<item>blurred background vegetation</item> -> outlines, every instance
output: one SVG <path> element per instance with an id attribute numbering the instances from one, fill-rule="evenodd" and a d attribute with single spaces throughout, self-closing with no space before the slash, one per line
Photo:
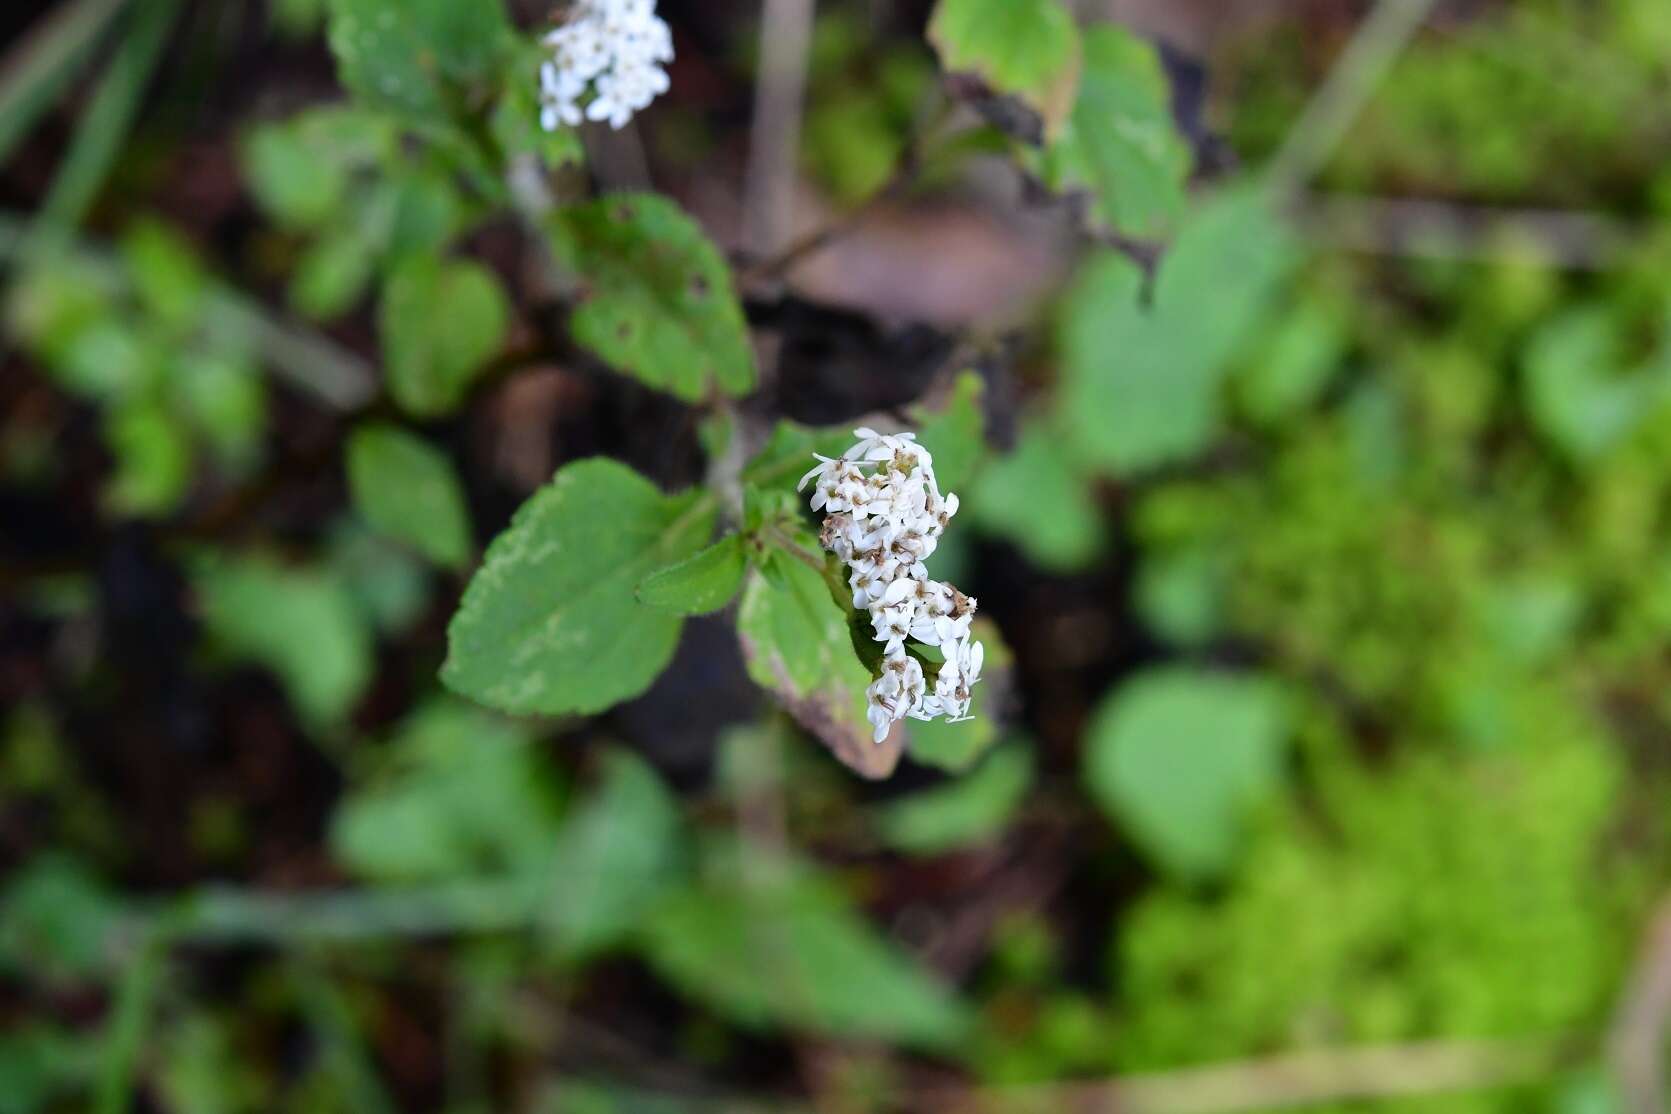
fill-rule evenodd
<path id="1" fill-rule="evenodd" d="M 597 717 L 507 720 L 441 690 L 447 622 L 481 546 L 561 463 L 609 454 L 671 489 L 701 481 L 706 426 L 680 401 L 554 348 L 531 321 L 538 288 L 518 225 L 447 137 L 342 94 L 319 0 L 64 0 L 0 13 L 0 250 L 5 288 L 0 422 L 0 1112 L 667 1112 L 692 1110 L 1385 1111 L 1391 1114 L 1649 1114 L 1662 1106 L 1671 952 L 1663 908 L 1671 845 L 1671 7 L 1664 0 L 1081 2 L 1076 15 L 1120 27 L 1086 46 L 1132 62 L 1082 94 L 1072 134 L 1092 143 L 1103 115 L 1170 104 L 1154 198 L 1060 199 L 1080 168 L 1065 143 L 1035 151 L 968 107 L 923 37 L 931 3 L 818 3 L 786 257 L 749 256 L 746 176 L 761 11 L 751 2 L 662 3 L 679 48 L 668 94 L 624 133 L 538 134 L 531 71 L 482 126 L 577 191 L 653 187 L 674 195 L 730 255 L 768 375 L 758 412 L 817 426 L 932 415 L 966 501 L 934 567 L 980 599 L 998 661 L 973 724 L 921 733 L 891 780 L 857 779 L 753 687 L 723 618 L 689 622 L 672 666 L 646 694 Z M 1300 178 L 1278 220 L 1221 187 L 1272 166 Z M 1355 71 L 1363 110 L 1333 122 L 1318 91 Z M 510 4 L 525 33 L 550 13 Z"/>

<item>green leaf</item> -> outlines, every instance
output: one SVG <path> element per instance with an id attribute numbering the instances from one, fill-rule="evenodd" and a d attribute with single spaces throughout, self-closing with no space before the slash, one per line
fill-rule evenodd
<path id="1" fill-rule="evenodd" d="M 364 293 L 376 270 L 381 250 L 375 230 L 365 225 L 356 213 L 352 219 L 346 217 L 331 226 L 303 251 L 288 284 L 287 295 L 292 306 L 303 315 L 318 321 L 328 321 L 340 317 L 354 307 Z"/>
<path id="2" fill-rule="evenodd" d="M 977 616 L 972 627 L 972 636 L 984 646 L 983 680 L 972 690 L 971 719 L 955 723 L 942 719 L 927 721 L 912 720 L 908 725 L 909 753 L 912 761 L 956 773 L 968 770 L 999 741 L 1001 720 L 997 714 L 1011 683 L 1013 655 L 993 623 Z M 925 666 L 932 687 L 933 669 Z"/>
<path id="3" fill-rule="evenodd" d="M 178 505 L 192 479 L 192 454 L 188 434 L 163 406 L 141 402 L 126 404 L 110 413 L 105 424 L 105 438 L 115 462 L 115 470 L 104 495 L 111 509 L 120 514 L 144 517 L 163 515 Z"/>
<path id="4" fill-rule="evenodd" d="M 330 0 L 328 36 L 343 85 L 367 104 L 404 112 L 421 124 L 438 122 L 463 109 L 480 92 L 476 87 L 495 81 L 514 36 L 500 0 Z"/>
<path id="5" fill-rule="evenodd" d="M 459 701 L 443 698 L 427 703 L 404 723 L 395 738 L 378 754 L 378 769 L 369 783 L 347 795 L 333 819 L 330 840 L 334 855 L 354 872 L 372 879 L 405 882 L 473 877 L 495 872 L 529 873 L 547 868 L 558 829 L 557 797 L 548 770 L 526 729 Z"/>
<path id="6" fill-rule="evenodd" d="M 1109 251 L 1094 257 L 1083 269 L 1063 307 L 1059 333 L 1065 380 L 1057 399 L 1059 419 L 1081 461 L 1116 475 L 1126 475 L 1187 459 L 1207 447 L 1220 430 L 1222 380 L 1237 349 L 1297 257 L 1290 236 L 1256 192 L 1223 194 L 1189 219 L 1161 265 L 1150 307 L 1142 303 L 1143 278 L 1131 260 Z"/>
<path id="7" fill-rule="evenodd" d="M 1103 544 L 1103 524 L 1087 477 L 1081 475 L 1065 451 L 1064 438 L 1044 420 L 1024 418 L 1014 452 L 988 462 L 970 495 L 970 511 L 981 529 L 1013 541 L 1036 566 L 1053 571 L 1070 571 L 1086 566 L 1098 556 Z"/>
<path id="8" fill-rule="evenodd" d="M 1222 556 L 1207 546 L 1152 551 L 1145 554 L 1139 569 L 1134 591 L 1134 604 L 1145 624 L 1159 636 L 1173 645 L 1195 647 L 1206 645 L 1222 631 L 1226 576 Z"/>
<path id="9" fill-rule="evenodd" d="M 404 634 L 420 619 L 429 602 L 432 576 L 428 565 L 410 550 L 390 541 L 353 516 L 342 518 L 327 540 L 327 561 L 333 573 L 345 584 L 360 611 L 380 633 L 396 636 Z"/>
<path id="10" fill-rule="evenodd" d="M 87 979 L 112 971 L 117 957 L 111 952 L 112 936 L 125 912 L 117 896 L 104 887 L 80 862 L 58 852 L 48 852 L 15 870 L 7 880 L 0 906 L 0 969 L 10 975 L 64 981 Z"/>
<path id="11" fill-rule="evenodd" d="M 738 612 L 737 625 L 750 678 L 773 694 L 803 727 L 816 736 L 845 764 L 868 778 L 888 777 L 898 760 L 906 732 L 897 727 L 882 744 L 873 743 L 864 691 L 873 678 L 855 652 L 847 613 L 836 603 L 822 574 L 800 560 L 777 553 L 771 578 L 758 572 L 749 577 Z"/>
<path id="12" fill-rule="evenodd" d="M 1240 370 L 1234 387 L 1242 412 L 1259 424 L 1274 428 L 1316 402 L 1340 367 L 1350 339 L 1346 322 L 1338 308 L 1309 301 L 1281 320 L 1265 343 Z"/>
<path id="13" fill-rule="evenodd" d="M 683 826 L 676 800 L 651 767 L 633 753 L 613 748 L 603 755 L 600 783 L 566 820 L 556 843 L 551 875 L 556 883 L 547 921 L 563 954 L 578 958 L 616 943 L 641 921 L 645 914 L 677 878 Z"/>
<path id="14" fill-rule="evenodd" d="M 1026 745 L 1014 744 L 995 750 L 969 774 L 885 806 L 878 816 L 884 840 L 895 848 L 917 855 L 932 855 L 982 842 L 1000 834 L 1032 785 L 1033 758 Z"/>
<path id="15" fill-rule="evenodd" d="M 670 200 L 654 194 L 619 194 L 556 211 L 547 224 L 549 242 L 558 261 L 579 277 L 578 301 L 569 324 L 574 339 L 615 368 L 688 401 L 699 401 L 716 392 L 737 397 L 749 393 L 756 383 L 756 369 L 744 318 L 725 260 L 699 227 Z"/>
<path id="16" fill-rule="evenodd" d="M 254 661 L 276 672 L 301 716 L 317 727 L 344 719 L 372 675 L 371 636 L 351 596 L 336 577 L 316 571 L 286 568 L 261 556 L 208 561 L 197 570 L 194 580 L 203 617 L 210 633 L 234 655 Z"/>
<path id="17" fill-rule="evenodd" d="M 918 408 L 913 415 L 917 425 L 919 442 L 933 455 L 936 477 L 943 492 L 958 491 L 972 481 L 986 454 L 984 435 L 985 419 L 983 410 L 984 382 L 976 372 L 966 371 L 959 375 L 943 407 L 933 412 Z"/>
<path id="18" fill-rule="evenodd" d="M 950 73 L 974 73 L 993 92 L 1014 96 L 1041 118 L 1043 136 L 1053 139 L 1072 109 L 1080 76 L 1081 41 L 1071 13 L 1058 0 L 939 0 L 928 28 L 928 37 L 940 56 L 943 68 Z"/>
<path id="19" fill-rule="evenodd" d="M 713 502 L 691 494 L 668 497 L 627 466 L 601 458 L 570 463 L 519 509 L 510 527 L 492 542 L 451 624 L 443 681 L 455 691 L 507 712 L 555 714 L 598 711 L 644 691 L 671 659 L 683 621 L 679 616 L 639 603 L 633 592 L 646 574 L 697 553 L 713 530 Z"/>
<path id="20" fill-rule="evenodd" d="M 745 485 L 774 494 L 796 495 L 795 487 L 799 479 L 816 464 L 815 453 L 833 456 L 842 452 L 854 442 L 851 430 L 843 428 L 810 429 L 789 421 L 778 421 L 766 444 L 744 468 L 742 478 Z"/>
<path id="21" fill-rule="evenodd" d="M 350 488 L 357 509 L 373 527 L 385 534 L 405 542 L 438 564 L 456 567 L 466 564 L 472 552 L 471 528 L 463 489 L 449 458 L 424 439 L 392 425 L 377 423 L 360 426 L 352 435 L 347 446 L 347 469 Z"/>
<path id="22" fill-rule="evenodd" d="M 734 883 L 688 888 L 659 905 L 642 925 L 647 958 L 663 978 L 741 1024 L 763 1030 L 777 1026 L 840 1037 L 861 1037 L 927 1048 L 947 1048 L 965 1031 L 966 1015 L 951 994 L 853 912 L 835 891 L 814 879 L 798 876 L 748 889 Z"/>
<path id="23" fill-rule="evenodd" d="M 240 146 L 243 174 L 258 205 L 279 225 L 300 229 L 315 228 L 325 223 L 338 210 L 347 192 L 349 178 L 346 168 L 336 161 L 318 158 L 297 129 L 287 124 L 261 126 L 250 133 Z"/>
<path id="24" fill-rule="evenodd" d="M 1084 31 L 1084 69 L 1074 109 L 1057 140 L 1040 157 L 1040 175 L 1048 186 L 1055 191 L 1087 191 L 1092 196 L 1092 212 L 1098 224 L 1130 237 L 1153 237 L 1164 231 L 1182 212 L 1191 160 L 1190 146 L 1175 129 L 1168 79 L 1156 48 L 1115 24 L 1101 24 Z"/>
<path id="25" fill-rule="evenodd" d="M 267 410 L 266 384 L 259 366 L 247 356 L 187 349 L 175 355 L 175 367 L 169 379 L 170 401 L 224 464 L 239 468 L 251 464 L 260 451 L 260 440 L 266 426 Z"/>
<path id="26" fill-rule="evenodd" d="M 1267 680 L 1174 667 L 1142 673 L 1105 699 L 1094 714 L 1087 735 L 1085 778 L 1093 799 L 1163 869 L 1187 879 L 1211 879 L 1234 864 L 1248 811 L 1275 791 L 1280 783 L 1288 733 L 1287 714 L 1280 693 Z"/>
<path id="27" fill-rule="evenodd" d="M 638 588 L 637 596 L 642 603 L 684 615 L 705 614 L 720 610 L 734 598 L 741 587 L 747 564 L 741 534 L 731 534 L 684 561 L 652 573 Z"/>
<path id="28" fill-rule="evenodd" d="M 532 39 L 520 45 L 517 54 L 510 64 L 512 72 L 529 75 L 529 80 L 508 82 L 492 114 L 490 125 L 494 139 L 508 159 L 530 154 L 549 170 L 569 165 L 582 165 L 586 159 L 580 129 L 565 127 L 549 132 L 542 127 L 539 83 L 535 78 L 541 64 L 549 55 L 550 49 Z"/>
<path id="29" fill-rule="evenodd" d="M 181 334 L 191 332 L 197 324 L 209 287 L 209 278 L 189 243 L 171 228 L 153 219 L 140 219 L 128 228 L 121 243 L 121 254 L 142 307 L 169 329 Z"/>
<path id="30" fill-rule="evenodd" d="M 1619 339 L 1607 310 L 1599 305 L 1571 310 L 1541 328 L 1533 338 L 1525 357 L 1524 400 L 1536 427 L 1571 458 L 1583 464 L 1596 460 L 1629 436 L 1655 408 L 1671 396 L 1671 360 L 1662 355 L 1637 369 L 1624 371 Z"/>
<path id="31" fill-rule="evenodd" d="M 409 412 L 425 416 L 448 413 L 459 404 L 471 379 L 500 348 L 510 319 L 509 302 L 494 272 L 474 261 L 446 261 L 430 255 L 409 255 L 402 258 L 386 281 L 378 318 L 391 389 L 396 401 Z"/>

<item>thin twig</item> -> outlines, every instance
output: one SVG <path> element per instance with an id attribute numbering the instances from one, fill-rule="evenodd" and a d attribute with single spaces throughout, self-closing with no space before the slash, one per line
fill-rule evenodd
<path id="1" fill-rule="evenodd" d="M 1633 243 L 1642 242 L 1642 234 L 1617 219 L 1600 212 L 1498 207 L 1445 201 L 1351 196 L 1313 192 L 1302 194 L 1290 209 L 1303 231 L 1332 248 L 1406 257 L 1511 262 L 1544 259 L 1566 269 L 1602 270 L 1614 266 Z"/>
<path id="2" fill-rule="evenodd" d="M 123 7 L 127 0 L 74 0 L 43 17 L 0 58 L 0 164 L 6 161 L 13 149 L 69 85 L 78 68 Z"/>
<path id="3" fill-rule="evenodd" d="M 1575 1041 L 1554 1038 L 1519 1041 L 1429 1042 L 1332 1049 L 1083 1083 L 972 1090 L 957 1088 L 922 1091 L 911 1108 L 942 1114 L 1001 1114 L 1008 1111 L 1046 1111 L 1079 1114 L 1229 1114 L 1344 1101 L 1482 1090 L 1546 1078 L 1575 1059 Z"/>
<path id="4" fill-rule="evenodd" d="M 745 195 L 746 241 L 750 253 L 759 259 L 773 255 L 792 232 L 796 161 L 800 142 L 802 104 L 805 92 L 814 10 L 814 0 L 765 0 L 760 36 L 760 61 L 754 104 Z"/>
<path id="5" fill-rule="evenodd" d="M 1628 1114 L 1664 1114 L 1666 1099 L 1665 1060 L 1668 1030 L 1671 1026 L 1671 900 L 1666 901 L 1652 920 L 1637 964 L 1626 985 L 1626 994 L 1616 1014 L 1608 1044 L 1609 1059 Z"/>
<path id="6" fill-rule="evenodd" d="M 26 255 L 36 245 L 60 241 L 82 221 L 98 194 L 121 149 L 167 40 L 181 0 L 151 0 L 130 10 L 117 51 L 78 124 L 74 138 L 35 217 L 25 248 Z"/>
<path id="7" fill-rule="evenodd" d="M 1267 171 L 1269 188 L 1281 198 L 1305 186 L 1329 159 L 1396 58 L 1412 38 L 1435 6 L 1436 0 L 1381 0 L 1353 37 L 1324 82 L 1291 129 Z"/>

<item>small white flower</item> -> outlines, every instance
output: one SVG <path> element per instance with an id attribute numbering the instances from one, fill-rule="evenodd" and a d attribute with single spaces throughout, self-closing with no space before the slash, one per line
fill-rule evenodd
<path id="1" fill-rule="evenodd" d="M 655 13 L 654 0 L 578 0 L 568 21 L 545 36 L 543 42 L 552 49 L 552 57 L 541 68 L 541 123 L 547 130 L 576 125 L 584 119 L 606 120 L 617 130 L 670 86 L 663 64 L 674 59 L 671 31 Z M 580 102 L 589 89 L 592 97 L 582 110 Z"/>
<path id="2" fill-rule="evenodd" d="M 969 638 L 976 602 L 950 585 L 929 579 L 923 562 L 934 553 L 940 536 L 959 506 L 956 494 L 940 494 L 931 454 L 909 433 L 885 435 L 864 427 L 854 430 L 855 443 L 835 459 L 815 454 L 818 464 L 801 478 L 798 491 L 812 481 L 811 507 L 826 514 L 819 540 L 848 567 L 854 607 L 868 610 L 874 637 L 883 644 L 884 668 L 867 690 L 867 716 L 879 743 L 899 719 L 969 718 L 970 687 L 978 680 L 984 651 Z M 920 662 L 905 649 L 907 640 L 940 649 L 944 657 L 930 693 Z"/>

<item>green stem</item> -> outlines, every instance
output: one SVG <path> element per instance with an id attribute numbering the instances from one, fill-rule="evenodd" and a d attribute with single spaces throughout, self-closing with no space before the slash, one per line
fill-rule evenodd
<path id="1" fill-rule="evenodd" d="M 117 51 L 81 120 L 71 146 L 59 168 L 50 191 L 37 214 L 25 254 L 61 243 L 86 216 L 124 143 L 146 86 L 159 60 L 181 0 L 147 0 L 132 9 Z"/>
<path id="2" fill-rule="evenodd" d="M 0 62 L 0 164 L 7 160 L 19 142 L 64 92 L 80 66 L 125 4 L 126 0 L 76 0 L 43 19 Z"/>
<path id="3" fill-rule="evenodd" d="M 120 1114 L 129 1107 L 129 1099 L 150 1008 L 160 984 L 166 953 L 167 934 L 157 925 L 143 931 L 138 947 L 118 985 L 105 1037 L 94 1107 L 96 1114 Z"/>

